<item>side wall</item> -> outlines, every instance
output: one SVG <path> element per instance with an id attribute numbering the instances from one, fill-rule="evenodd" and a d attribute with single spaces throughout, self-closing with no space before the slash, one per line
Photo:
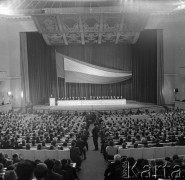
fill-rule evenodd
<path id="1" fill-rule="evenodd" d="M 180 75 L 180 67 L 185 67 L 185 19 L 184 15 L 178 14 L 180 15 L 168 16 L 160 17 L 158 16 L 154 17 L 154 16 L 150 18 L 146 27 L 146 29 L 163 29 L 163 34 L 164 64 L 164 84 L 163 93 L 165 101 L 165 104 L 174 104 L 175 97 L 177 100 L 181 100 L 185 99 L 185 78 Z M 174 88 L 178 88 L 179 92 L 175 95 L 174 92 Z"/>
<path id="2" fill-rule="evenodd" d="M 7 103 L 11 100 L 13 104 L 14 107 L 21 107 L 21 82 L 20 61 L 20 40 L 19 33 L 21 32 L 32 31 L 36 31 L 35 25 L 34 25 L 32 20 L 30 19 L 21 20 L 0 19 L 0 35 L 1 33 L 0 40 L 0 71 L 5 71 L 6 73 L 6 78 L 4 81 L 0 81 L 0 104 L 4 95 L 5 101 L 5 103 Z M 8 95 L 7 94 L 8 91 L 11 91 L 13 95 L 13 100 L 9 99 Z"/>

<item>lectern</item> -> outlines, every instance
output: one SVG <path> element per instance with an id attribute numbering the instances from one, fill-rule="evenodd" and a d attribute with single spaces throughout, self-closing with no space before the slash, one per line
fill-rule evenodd
<path id="1" fill-rule="evenodd" d="M 55 98 L 50 98 L 50 100 L 49 98 L 50 106 L 55 106 Z"/>

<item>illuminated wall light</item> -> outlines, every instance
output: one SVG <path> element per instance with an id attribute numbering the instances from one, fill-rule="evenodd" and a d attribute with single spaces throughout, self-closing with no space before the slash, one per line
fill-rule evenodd
<path id="1" fill-rule="evenodd" d="M 0 15 L 13 15 L 13 13 L 12 9 L 8 8 L 9 7 L 0 6 Z"/>
<path id="2" fill-rule="evenodd" d="M 21 91 L 21 98 L 23 98 L 23 91 Z"/>
<path id="3" fill-rule="evenodd" d="M 9 90 L 7 94 L 9 95 L 7 96 L 9 96 L 13 95 L 12 94 L 11 90 L 10 92 Z"/>

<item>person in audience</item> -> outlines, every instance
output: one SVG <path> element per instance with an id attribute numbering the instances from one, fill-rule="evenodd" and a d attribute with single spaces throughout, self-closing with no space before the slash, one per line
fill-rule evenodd
<path id="1" fill-rule="evenodd" d="M 79 170 L 82 168 L 80 168 L 82 160 L 81 159 L 80 155 L 80 151 L 78 147 L 76 147 L 76 143 L 74 140 L 71 144 L 72 148 L 71 146 L 70 153 L 70 158 L 72 161 L 72 162 L 76 163 L 76 167 L 78 171 Z"/>
<path id="2" fill-rule="evenodd" d="M 5 166 L 7 162 L 7 160 L 2 152 L 1 154 L 0 152 L 0 163 L 4 165 L 2 166 Z"/>
<path id="3" fill-rule="evenodd" d="M 47 177 L 48 173 L 48 169 L 46 164 L 42 163 L 38 163 L 35 168 L 34 170 L 34 174 L 37 180 L 43 180 Z"/>
<path id="4" fill-rule="evenodd" d="M 163 144 L 161 144 L 159 139 L 157 139 L 156 142 L 155 147 L 163 147 Z"/>
<path id="5" fill-rule="evenodd" d="M 7 170 L 4 175 L 4 180 L 16 180 L 17 178 L 14 170 Z"/>
<path id="6" fill-rule="evenodd" d="M 138 148 L 138 143 L 134 143 L 134 148 Z"/>
<path id="7" fill-rule="evenodd" d="M 45 160 L 44 162 L 47 166 L 48 170 L 47 177 L 46 175 L 45 180 L 64 180 L 64 178 L 61 174 L 60 176 L 59 174 L 54 172 L 53 169 L 54 165 L 54 161 L 49 159 Z"/>
<path id="8" fill-rule="evenodd" d="M 127 144 L 126 143 L 123 139 L 124 138 L 119 138 L 119 141 L 116 143 L 114 144 L 118 145 L 122 145 L 123 143 Z"/>
<path id="9" fill-rule="evenodd" d="M 20 160 L 18 154 L 17 153 L 12 155 L 13 164 L 15 164 L 19 162 L 20 162 Z"/>
<path id="10" fill-rule="evenodd" d="M 33 162 L 28 160 L 24 160 L 22 161 L 21 161 L 18 163 L 17 164 L 15 171 L 18 178 L 16 179 L 19 180 L 32 180 L 34 175 L 34 170 L 36 166 L 37 165 Z"/>
<path id="11" fill-rule="evenodd" d="M 5 179 L 3 177 L 4 175 L 3 170 L 4 166 L 1 162 L 0 165 L 0 180 L 1 180 Z"/>
<path id="12" fill-rule="evenodd" d="M 118 153 L 118 147 L 113 144 L 115 143 L 111 140 L 109 143 L 109 146 L 106 147 L 107 160 L 113 160 L 114 156 L 114 155 Z"/>
<path id="13" fill-rule="evenodd" d="M 67 159 L 63 159 L 61 160 L 62 168 L 61 167 L 62 170 L 67 172 L 67 177 L 69 177 L 65 179 L 74 180 L 79 180 L 79 178 L 76 173 L 76 169 L 72 167 L 69 163 L 70 163 L 70 160 L 68 163 L 68 160 Z"/>
<path id="14" fill-rule="evenodd" d="M 85 144 L 84 142 L 81 138 L 81 136 L 79 136 L 78 138 L 77 136 L 76 147 L 78 147 L 80 151 L 80 155 L 84 157 L 85 160 L 86 158 Z"/>
<path id="15" fill-rule="evenodd" d="M 62 169 L 62 165 L 60 161 L 59 160 L 55 160 L 53 170 L 54 172 L 59 174 L 63 176 L 64 178 L 64 180 L 68 180 L 69 178 L 67 171 Z"/>
<path id="16" fill-rule="evenodd" d="M 42 150 L 42 145 L 40 144 L 37 145 L 37 150 Z"/>
<path id="17" fill-rule="evenodd" d="M 72 179 L 76 180 L 79 180 L 79 178 L 76 171 L 75 167 L 72 167 L 71 160 L 69 159 L 67 159 L 67 166 L 69 171 L 71 175 L 70 177 L 72 178 L 69 180 L 74 180 Z"/>
<path id="18" fill-rule="evenodd" d="M 121 147 L 121 149 L 126 149 L 127 147 L 125 143 L 123 143 Z"/>
<path id="19" fill-rule="evenodd" d="M 123 170 L 121 162 L 121 156 L 119 154 L 115 154 L 117 155 L 114 155 L 114 162 L 109 164 L 107 168 L 104 173 L 105 180 L 122 180 L 122 172 Z"/>

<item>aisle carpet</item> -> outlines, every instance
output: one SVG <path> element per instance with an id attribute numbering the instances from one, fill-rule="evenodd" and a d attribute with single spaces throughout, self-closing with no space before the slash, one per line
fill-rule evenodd
<path id="1" fill-rule="evenodd" d="M 78 173 L 80 180 L 103 180 L 104 178 L 104 172 L 107 166 L 107 162 L 104 160 L 103 156 L 100 152 L 100 150 L 98 151 L 93 151 L 94 149 L 93 141 L 92 136 L 90 133 L 90 136 L 88 140 L 89 147 L 89 151 L 87 151 L 87 159 L 82 161 L 81 171 Z M 93 128 L 92 124 L 89 129 L 91 133 L 91 130 Z M 99 150 L 100 148 L 100 138 L 98 139 L 99 143 Z"/>

